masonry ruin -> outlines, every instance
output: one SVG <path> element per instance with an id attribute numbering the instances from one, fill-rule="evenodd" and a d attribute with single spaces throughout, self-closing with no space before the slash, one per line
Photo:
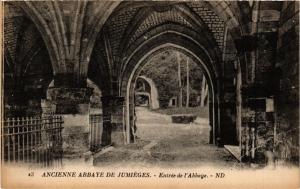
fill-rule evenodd
<path id="1" fill-rule="evenodd" d="M 265 164 L 270 154 L 276 160 L 291 163 L 299 163 L 299 1 L 196 1 L 190 2 L 162 1 L 158 2 L 142 1 L 135 2 L 131 1 L 34 1 L 15 2 L 5 1 L 4 6 L 4 80 L 3 90 L 4 119 L 15 117 L 30 117 L 44 115 L 62 116 L 62 151 L 67 156 L 81 156 L 90 151 L 98 151 L 107 146 L 121 146 L 134 142 L 133 132 L 134 122 L 134 87 L 143 66 L 154 55 L 168 49 L 173 49 L 183 53 L 199 65 L 202 69 L 208 84 L 209 102 L 210 143 L 222 147 L 227 145 L 238 147 L 241 161 Z M 91 120 L 98 124 L 90 129 Z"/>

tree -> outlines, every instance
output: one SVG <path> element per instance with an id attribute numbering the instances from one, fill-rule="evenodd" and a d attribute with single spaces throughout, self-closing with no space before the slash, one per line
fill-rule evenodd
<path id="1" fill-rule="evenodd" d="M 193 60 L 189 58 L 184 54 L 174 50 L 167 50 L 152 57 L 145 65 L 142 70 L 140 74 L 150 78 L 154 81 L 158 90 L 159 95 L 160 107 L 167 107 L 170 99 L 173 97 L 179 97 L 179 91 L 180 91 L 178 75 L 178 70 L 180 69 L 180 73 L 182 93 L 182 104 L 186 106 L 188 101 L 190 106 L 197 106 L 197 97 L 201 95 L 201 85 L 203 74 L 200 66 L 196 64 Z M 187 59 L 189 59 L 188 62 L 188 73 L 187 70 Z M 179 63 L 180 61 L 180 68 L 179 67 Z M 187 89 L 187 84 L 189 86 Z M 187 100 L 187 95 L 189 97 Z"/>
<path id="2" fill-rule="evenodd" d="M 204 74 L 203 77 L 202 81 L 201 94 L 201 99 L 200 106 L 203 107 L 205 106 L 205 101 L 208 95 L 208 87 Z"/>
<path id="3" fill-rule="evenodd" d="M 181 107 L 182 107 L 182 102 L 183 92 L 181 78 L 181 69 L 180 56 L 179 52 L 176 53 L 177 55 L 178 71 L 178 75 L 179 89 L 179 93 L 178 106 Z"/>
<path id="4" fill-rule="evenodd" d="M 186 75 L 187 80 L 186 83 L 187 81 L 186 88 L 186 107 L 189 107 L 189 102 L 190 94 L 189 87 L 190 89 L 189 80 L 189 60 L 187 57 L 186 64 L 186 69 L 187 77 Z"/>

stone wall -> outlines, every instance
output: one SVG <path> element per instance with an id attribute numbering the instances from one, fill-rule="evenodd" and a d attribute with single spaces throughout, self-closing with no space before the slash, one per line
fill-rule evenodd
<path id="1" fill-rule="evenodd" d="M 299 2 L 295 1 L 287 1 L 284 2 L 279 24 L 277 53 L 276 68 L 277 83 L 275 103 L 277 119 L 276 153 L 277 157 L 295 162 L 299 162 Z"/>

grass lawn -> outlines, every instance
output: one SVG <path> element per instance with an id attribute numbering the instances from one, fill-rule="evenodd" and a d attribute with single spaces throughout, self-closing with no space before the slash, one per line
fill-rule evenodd
<path id="1" fill-rule="evenodd" d="M 198 116 L 196 117 L 208 118 L 209 114 L 209 108 L 207 107 L 186 107 L 178 108 L 180 107 L 176 107 L 172 108 L 167 108 L 163 109 L 153 110 L 152 111 L 159 113 L 168 115 L 181 114 L 192 114 Z"/>

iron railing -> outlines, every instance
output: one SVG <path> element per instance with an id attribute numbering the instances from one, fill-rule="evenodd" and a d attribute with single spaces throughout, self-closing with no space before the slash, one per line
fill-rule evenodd
<path id="1" fill-rule="evenodd" d="M 101 138 L 103 126 L 103 115 L 101 114 L 90 114 L 89 118 L 90 132 L 90 150 L 93 152 L 99 150 L 101 147 Z"/>
<path id="2" fill-rule="evenodd" d="M 47 166 L 52 165 L 56 163 L 61 164 L 62 156 L 62 137 L 61 133 L 63 128 L 62 125 L 63 121 L 61 116 L 55 115 L 50 115 L 46 116 L 31 117 L 15 118 L 8 118 L 2 122 L 2 130 L 1 134 L 2 142 L 2 160 L 7 163 L 14 163 L 18 162 L 31 163 L 36 163 Z"/>

